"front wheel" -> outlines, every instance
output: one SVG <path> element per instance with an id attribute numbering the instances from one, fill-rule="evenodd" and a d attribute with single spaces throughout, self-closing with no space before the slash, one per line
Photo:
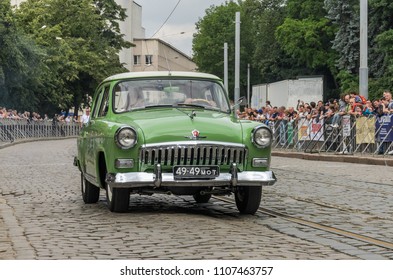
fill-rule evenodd
<path id="1" fill-rule="evenodd" d="M 242 187 L 238 187 L 237 191 L 235 193 L 235 197 L 236 205 L 240 213 L 245 214 L 255 214 L 255 213 L 258 209 L 260 205 L 262 194 L 262 187 L 244 186 Z"/>
<path id="2" fill-rule="evenodd" d="M 99 200 L 100 189 L 92 184 L 88 181 L 86 179 L 83 175 L 83 173 L 81 173 L 81 191 L 83 200 L 86 204 L 95 203 Z"/>
<path id="3" fill-rule="evenodd" d="M 128 210 L 130 199 L 130 191 L 129 189 L 121 188 L 114 188 L 112 187 L 108 184 L 106 184 L 106 191 L 107 203 L 108 207 L 111 212 L 125 212 Z"/>

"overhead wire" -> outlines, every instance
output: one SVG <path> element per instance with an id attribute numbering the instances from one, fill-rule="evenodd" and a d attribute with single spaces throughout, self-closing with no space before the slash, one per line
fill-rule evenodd
<path id="1" fill-rule="evenodd" d="M 176 9 L 179 4 L 180 4 L 181 0 L 179 0 L 175 6 L 172 10 L 171 12 L 160 27 L 151 37 L 151 38 L 155 36 L 162 28 L 167 22 L 170 18 Z"/>
<path id="2" fill-rule="evenodd" d="M 153 38 L 162 28 L 167 22 L 170 18 L 178 6 L 180 4 L 181 0 L 178 0 L 177 4 L 174 7 L 168 16 L 159 28 L 150 38 Z M 149 52 L 147 44 L 145 44 L 146 49 L 147 53 Z M 167 59 L 165 56 L 165 58 L 167 62 L 168 63 Z M 144 67 L 144 68 L 145 69 L 147 66 Z M 164 55 L 166 56 L 166 54 Z M 169 69 L 169 66 L 168 67 Z"/>

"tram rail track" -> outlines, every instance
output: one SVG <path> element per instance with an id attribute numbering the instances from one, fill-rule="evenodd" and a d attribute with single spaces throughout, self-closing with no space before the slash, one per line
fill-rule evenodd
<path id="1" fill-rule="evenodd" d="M 393 243 L 364 235 L 341 229 L 334 227 L 321 224 L 316 222 L 310 221 L 300 218 L 295 217 L 282 213 L 262 207 L 258 207 L 260 208 L 256 212 L 267 215 L 272 217 L 284 219 L 284 220 L 298 224 L 316 229 L 327 232 L 337 235 L 353 239 L 372 245 L 380 247 L 386 249 L 393 250 Z M 235 200 L 230 198 L 216 196 L 212 196 L 217 200 L 231 204 L 235 204 Z"/>

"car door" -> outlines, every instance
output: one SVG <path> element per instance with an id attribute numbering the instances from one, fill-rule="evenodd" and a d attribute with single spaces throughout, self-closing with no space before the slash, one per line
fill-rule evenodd
<path id="1" fill-rule="evenodd" d="M 103 138 L 103 130 L 102 123 L 105 118 L 108 111 L 109 99 L 109 83 L 99 88 L 97 96 L 93 104 L 92 112 L 89 123 L 84 129 L 84 134 L 86 145 L 85 153 L 86 155 L 85 159 L 86 173 L 91 176 L 95 178 L 96 182 L 98 182 L 97 166 L 98 162 L 98 155 Z"/>

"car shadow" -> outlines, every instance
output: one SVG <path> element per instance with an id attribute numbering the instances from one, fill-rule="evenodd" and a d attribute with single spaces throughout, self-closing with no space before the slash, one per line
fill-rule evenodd
<path id="1" fill-rule="evenodd" d="M 205 216 L 215 218 L 237 218 L 243 216 L 238 211 L 235 205 L 224 203 L 213 198 L 208 203 L 196 203 L 192 196 L 183 196 L 169 195 L 155 194 L 150 196 L 142 195 L 130 195 L 130 204 L 127 213 L 132 214 L 147 214 L 151 213 L 168 214 L 188 214 Z M 109 211 L 107 208 L 107 204 L 105 196 L 101 196 L 98 205 L 104 210 Z M 116 214 L 123 214 L 121 213 L 113 213 Z"/>

